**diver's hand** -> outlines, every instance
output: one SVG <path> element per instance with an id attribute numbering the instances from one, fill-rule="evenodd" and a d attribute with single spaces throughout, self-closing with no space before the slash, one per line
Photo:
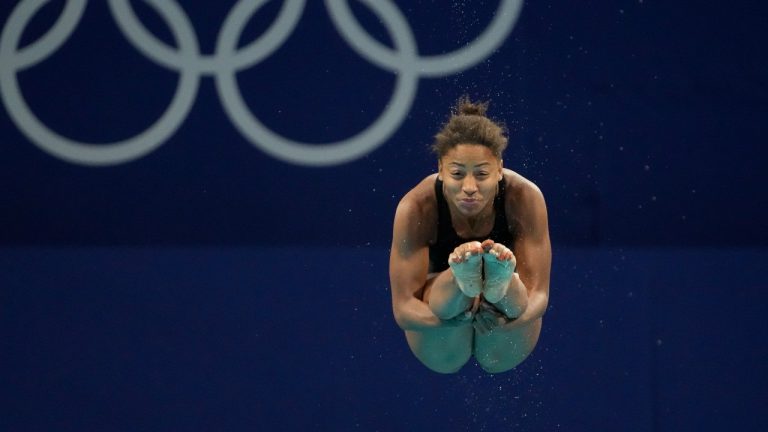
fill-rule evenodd
<path id="1" fill-rule="evenodd" d="M 484 301 L 480 303 L 480 304 L 473 323 L 475 330 L 481 335 L 489 335 L 496 331 L 504 331 L 509 323 L 513 321 L 508 318 L 491 304 Z"/>

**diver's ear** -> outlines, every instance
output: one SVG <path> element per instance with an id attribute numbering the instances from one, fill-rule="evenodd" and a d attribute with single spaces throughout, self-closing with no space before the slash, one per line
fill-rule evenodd
<path id="1" fill-rule="evenodd" d="M 500 182 L 503 178 L 503 159 L 499 159 L 499 180 Z"/>
<path id="2" fill-rule="evenodd" d="M 442 178 L 440 174 L 442 170 L 442 163 L 441 159 L 438 159 L 438 177 L 437 175 L 438 180 L 442 181 Z"/>

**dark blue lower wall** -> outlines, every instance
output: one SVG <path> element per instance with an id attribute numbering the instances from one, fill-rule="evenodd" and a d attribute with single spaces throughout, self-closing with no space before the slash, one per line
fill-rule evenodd
<path id="1" fill-rule="evenodd" d="M 276 249 L 23 248 L 0 250 L 0 344 L 0 430 L 366 430 L 416 430 L 713 431 L 737 425 L 744 431 L 767 431 L 768 417 L 762 412 L 768 397 L 766 305 L 755 301 L 768 286 L 760 265 L 768 256 L 765 250 L 683 250 L 555 249 L 550 304 L 539 346 L 530 358 L 513 372 L 491 376 L 472 363 L 452 377 L 428 372 L 410 353 L 390 313 L 386 250 L 358 248 Z"/>

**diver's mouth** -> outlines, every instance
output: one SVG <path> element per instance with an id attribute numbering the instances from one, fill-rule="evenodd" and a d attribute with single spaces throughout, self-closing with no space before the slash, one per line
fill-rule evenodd
<path id="1" fill-rule="evenodd" d="M 460 199 L 458 205 L 459 203 L 459 206 L 465 209 L 471 210 L 476 208 L 480 206 L 481 201 L 478 199 L 468 199 L 464 198 L 466 199 Z"/>

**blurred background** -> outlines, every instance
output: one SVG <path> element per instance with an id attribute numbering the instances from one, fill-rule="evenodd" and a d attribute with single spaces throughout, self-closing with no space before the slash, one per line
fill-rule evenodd
<path id="1" fill-rule="evenodd" d="M 0 159 L 0 430 L 415 430 L 712 431 L 735 426 L 745 431 L 768 431 L 768 353 L 767 200 L 768 77 L 766 5 L 638 0 L 613 2 L 425 1 L 33 1 L 0 3 L 0 132 L 2 152 Z M 428 145 L 462 94 L 490 102 L 489 115 L 507 125 L 511 137 L 504 164 L 538 184 L 547 199 L 553 254 L 550 304 L 537 350 L 513 372 L 490 376 L 473 363 L 449 377 L 430 372 L 411 355 L 391 315 L 388 270 L 392 218 L 400 197 L 437 167 Z"/>

